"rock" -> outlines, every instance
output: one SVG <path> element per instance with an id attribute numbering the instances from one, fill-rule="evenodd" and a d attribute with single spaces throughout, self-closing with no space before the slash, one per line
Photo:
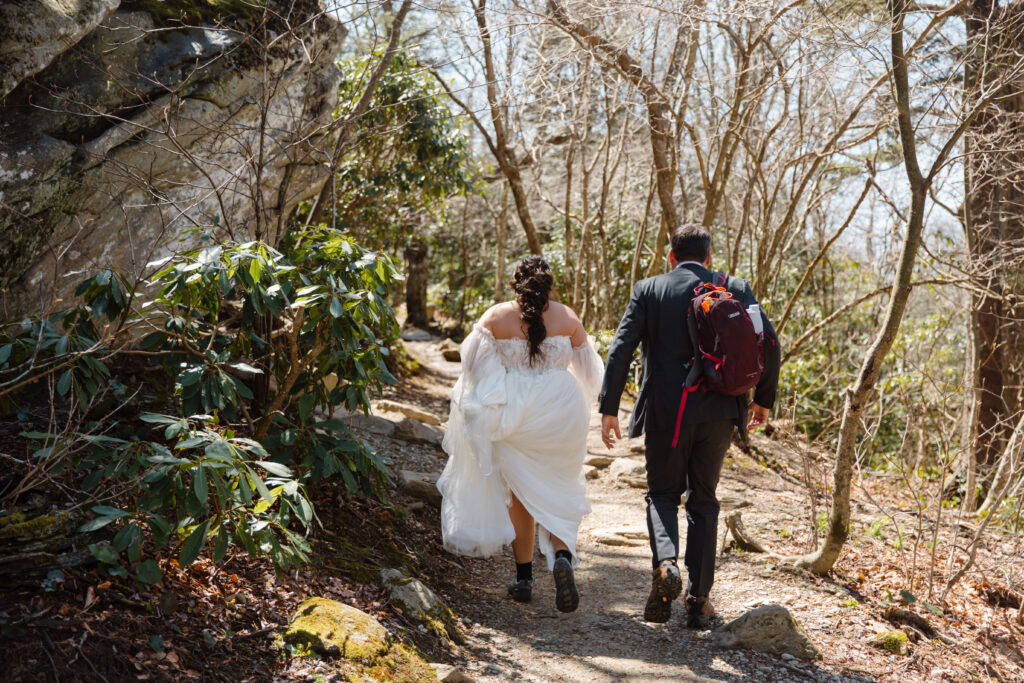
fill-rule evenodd
<path id="1" fill-rule="evenodd" d="M 450 339 L 446 339 L 439 344 L 439 351 L 444 359 L 451 362 L 461 362 L 461 357 L 460 346 Z"/>
<path id="2" fill-rule="evenodd" d="M 583 472 L 585 479 L 591 480 L 599 478 L 600 474 L 599 470 L 595 467 L 585 464 L 583 467 Z"/>
<path id="3" fill-rule="evenodd" d="M 430 664 L 436 673 L 438 680 L 444 683 L 474 683 L 474 679 L 467 676 L 455 667 L 447 664 L 435 663 Z"/>
<path id="4" fill-rule="evenodd" d="M 584 464 L 595 468 L 602 469 L 609 466 L 612 462 L 616 460 L 613 456 L 600 454 L 588 454 L 584 460 Z"/>
<path id="5" fill-rule="evenodd" d="M 740 648 L 772 653 L 780 655 L 786 653 L 802 659 L 821 659 L 821 654 L 786 608 L 779 605 L 766 605 L 750 611 L 716 630 L 711 635 L 712 646 L 728 648 Z"/>
<path id="6" fill-rule="evenodd" d="M 879 633 L 866 642 L 869 646 L 884 650 L 897 655 L 908 655 L 908 637 L 906 633 L 900 630 L 890 630 Z"/>
<path id="7" fill-rule="evenodd" d="M 379 400 L 374 405 L 375 410 L 386 412 L 392 412 L 399 413 L 428 425 L 441 425 L 441 419 L 435 415 L 411 405 L 389 400 Z"/>
<path id="8" fill-rule="evenodd" d="M 635 454 L 644 454 L 646 451 L 645 441 L 639 439 L 629 444 L 628 448 L 629 452 Z"/>
<path id="9" fill-rule="evenodd" d="M 619 487 L 647 488 L 646 472 L 646 468 L 643 462 L 638 461 L 628 458 L 617 458 L 611 464 L 608 469 L 611 476 Z"/>
<path id="10" fill-rule="evenodd" d="M 418 579 L 411 577 L 396 569 L 382 569 L 380 574 L 383 585 L 388 594 L 391 605 L 405 616 L 417 622 L 443 638 L 461 642 L 463 635 L 456 617 L 432 590 Z"/>
<path id="11" fill-rule="evenodd" d="M 606 545 L 624 547 L 639 547 L 647 544 L 647 531 L 640 532 L 620 529 L 616 530 L 610 529 L 602 529 L 591 532 L 593 539 L 597 542 Z"/>
<path id="12" fill-rule="evenodd" d="M 408 418 L 394 425 L 394 437 L 414 443 L 421 443 L 435 445 L 440 445 L 443 439 L 444 433 L 441 429 L 433 426 L 427 425 L 417 420 Z"/>
<path id="13" fill-rule="evenodd" d="M 0 26 L 12 27 L 0 34 L 0 99 L 4 98 L 21 81 L 36 74 L 89 33 L 120 4 L 120 0 L 54 0 L 30 1 L 0 2 Z"/>
<path id="14" fill-rule="evenodd" d="M 329 657 L 338 657 L 358 661 L 369 661 L 388 651 L 390 645 L 388 632 L 375 618 L 341 602 L 314 596 L 301 603 L 283 637 L 285 642 L 292 645 L 307 646 L 319 654 Z"/>
<path id="15" fill-rule="evenodd" d="M 406 327 L 401 332 L 401 339 L 404 341 L 419 341 L 417 342 L 429 341 L 433 338 L 430 332 L 416 327 Z"/>
<path id="16" fill-rule="evenodd" d="M 120 3 L 116 0 L 21 0 L 0 3 L 0 203 L 0 284 L 11 316 L 36 309 L 40 300 L 55 295 L 69 302 L 81 277 L 52 277 L 56 268 L 61 273 L 92 273 L 102 267 L 148 276 L 156 269 L 145 264 L 200 245 L 200 231 L 189 231 L 193 226 L 210 226 L 214 241 L 225 238 L 229 229 L 240 242 L 254 238 L 252 228 L 259 225 L 275 231 L 299 203 L 316 195 L 327 173 L 322 150 L 329 148 L 341 74 L 335 64 L 346 30 L 340 22 L 310 2 L 295 8 L 281 0 L 266 0 L 268 13 L 287 12 L 295 31 L 275 38 L 273 51 L 263 51 L 251 41 L 238 51 L 252 19 L 243 11 L 222 12 L 211 4 L 180 1 Z M 251 150 L 266 147 L 266 153 L 256 172 Z M 167 20 L 183 11 L 191 13 L 181 24 Z M 223 26 L 209 25 L 218 13 L 224 15 Z M 263 3 L 253 3 L 254 11 L 263 12 Z M 63 254 L 58 267 L 52 254 Z"/>
<path id="17" fill-rule="evenodd" d="M 438 475 L 429 473 L 401 470 L 399 474 L 400 485 L 403 491 L 420 499 L 439 506 L 443 498 L 437 486 Z"/>
<path id="18" fill-rule="evenodd" d="M 396 425 L 391 421 L 381 417 L 369 415 L 365 415 L 361 413 L 356 413 L 340 418 L 351 428 L 384 436 L 391 436 L 395 435 L 396 429 Z"/>
<path id="19" fill-rule="evenodd" d="M 730 510 L 734 510 L 752 506 L 752 502 L 737 495 L 729 493 L 721 493 L 717 495 L 719 502 L 722 511 Z"/>

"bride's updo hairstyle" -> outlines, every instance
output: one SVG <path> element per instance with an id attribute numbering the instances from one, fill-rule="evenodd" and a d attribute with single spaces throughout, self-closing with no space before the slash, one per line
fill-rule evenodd
<path id="1" fill-rule="evenodd" d="M 540 255 L 531 255 L 522 260 L 516 269 L 510 285 L 516 294 L 516 301 L 520 307 L 522 320 L 526 324 L 531 364 L 540 350 L 540 345 L 546 336 L 546 329 L 543 320 L 542 314 L 549 301 L 549 296 L 553 283 L 551 268 Z"/>

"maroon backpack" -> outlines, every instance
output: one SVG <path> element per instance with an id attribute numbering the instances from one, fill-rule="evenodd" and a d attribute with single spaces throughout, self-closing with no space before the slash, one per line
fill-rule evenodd
<path id="1" fill-rule="evenodd" d="M 765 367 L 763 340 L 763 333 L 758 333 L 745 307 L 726 288 L 728 276 L 722 273 L 714 273 L 714 283 L 703 283 L 694 290 L 695 295 L 688 313 L 687 324 L 695 355 L 685 385 L 677 417 L 673 446 L 677 445 L 680 426 L 687 395 L 698 388 L 730 396 L 739 396 L 754 387 L 760 379 Z"/>

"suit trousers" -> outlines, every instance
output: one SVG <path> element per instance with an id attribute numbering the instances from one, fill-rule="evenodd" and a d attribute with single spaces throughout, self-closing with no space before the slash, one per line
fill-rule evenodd
<path id="1" fill-rule="evenodd" d="M 684 560 L 688 573 L 688 594 L 698 597 L 708 597 L 713 583 L 719 509 L 716 491 L 724 459 L 736 423 L 732 418 L 680 426 L 678 445 L 672 446 L 673 432 L 648 433 L 645 440 L 648 492 L 646 497 L 648 530 L 654 569 L 664 560 L 677 560 L 679 553 L 678 509 L 684 494 L 687 522 L 686 546 Z"/>

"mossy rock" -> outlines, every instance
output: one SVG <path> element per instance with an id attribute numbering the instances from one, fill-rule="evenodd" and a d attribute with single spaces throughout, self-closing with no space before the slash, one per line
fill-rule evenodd
<path id="1" fill-rule="evenodd" d="M 897 655 L 908 655 L 908 638 L 906 633 L 900 630 L 892 630 L 880 633 L 869 640 L 868 644 L 873 647 L 884 650 Z"/>
<path id="2" fill-rule="evenodd" d="M 366 662 L 375 660 L 378 656 L 388 651 L 390 644 L 389 634 L 375 618 L 344 603 L 324 598 L 314 597 L 306 600 L 300 605 L 283 637 L 285 643 L 295 646 L 304 646 L 325 657 L 341 657 L 349 660 Z"/>
<path id="3" fill-rule="evenodd" d="M 20 512 L 14 512 L 0 518 L 0 542 L 28 542 L 65 535 L 74 527 L 74 521 L 68 511 L 56 511 L 49 514 L 38 515 L 33 517 Z"/>
<path id="4" fill-rule="evenodd" d="M 439 680 L 436 671 L 414 649 L 399 643 L 378 658 L 374 666 L 368 668 L 364 671 L 372 680 L 389 681 L 396 683 L 435 683 Z"/>

